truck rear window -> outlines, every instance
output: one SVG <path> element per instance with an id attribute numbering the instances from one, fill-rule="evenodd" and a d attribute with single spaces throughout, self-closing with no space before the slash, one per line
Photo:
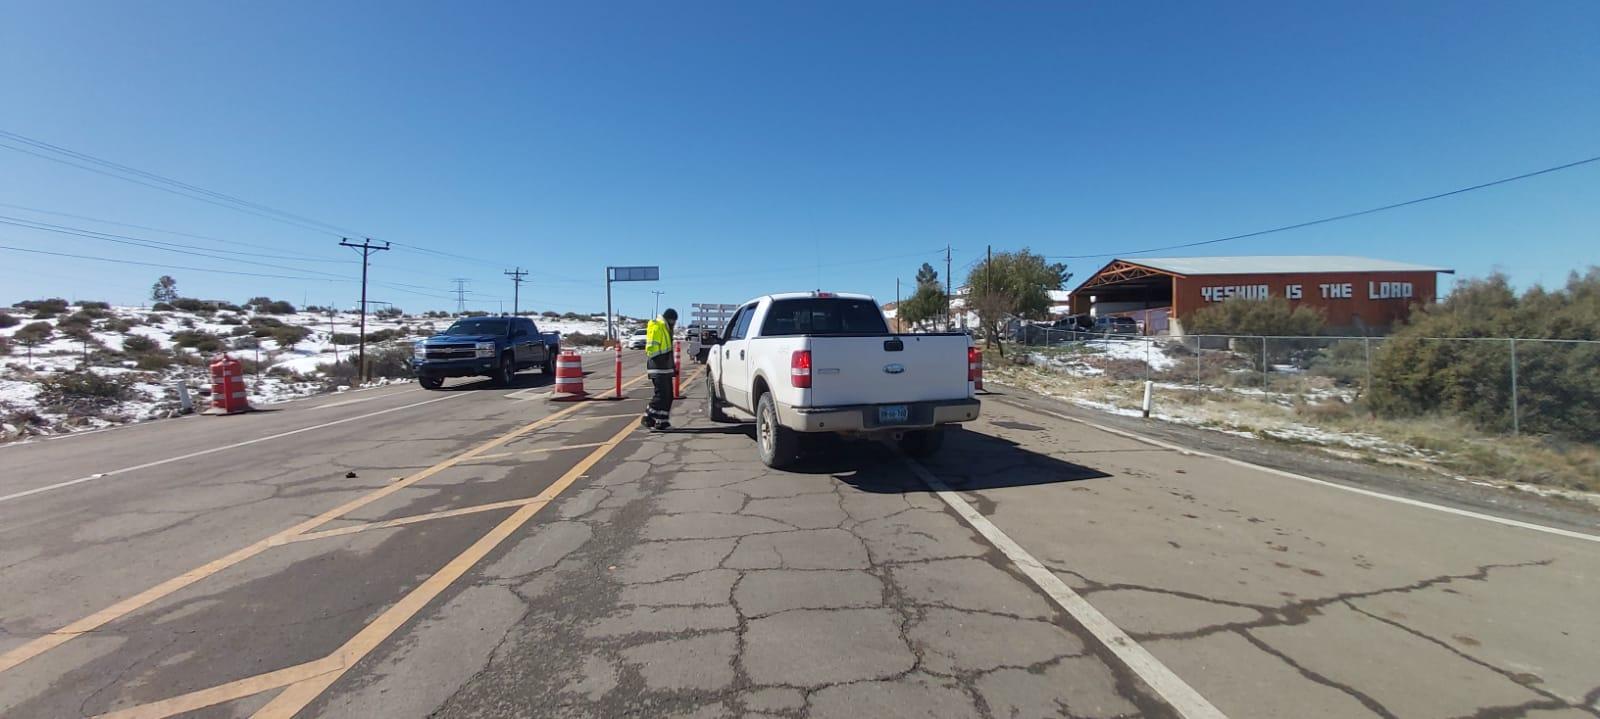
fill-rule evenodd
<path id="1" fill-rule="evenodd" d="M 761 329 L 760 336 L 785 336 L 815 334 L 888 334 L 888 328 L 881 310 L 872 301 L 841 298 L 804 298 L 774 301 L 766 316 Z"/>

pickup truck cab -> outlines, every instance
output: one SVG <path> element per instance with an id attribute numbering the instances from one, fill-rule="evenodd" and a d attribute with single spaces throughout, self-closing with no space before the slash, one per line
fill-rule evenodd
<path id="1" fill-rule="evenodd" d="M 518 370 L 540 366 L 547 375 L 554 375 L 555 359 L 559 353 L 559 333 L 540 333 L 534 321 L 525 317 L 487 316 L 459 318 L 442 332 L 414 344 L 413 371 L 424 389 L 439 389 L 447 377 L 489 376 L 499 385 L 511 385 Z"/>
<path id="2" fill-rule="evenodd" d="M 711 420 L 730 421 L 723 409 L 730 406 L 755 416 L 760 457 L 767 466 L 783 467 L 799 457 L 801 436 L 814 432 L 896 438 L 905 453 L 921 457 L 935 452 L 942 445 L 943 425 L 977 419 L 981 402 L 975 397 L 973 345 L 964 333 L 891 334 L 878 303 L 867 295 L 814 292 L 770 295 L 747 302 L 736 311 L 710 349 L 706 374 Z"/>

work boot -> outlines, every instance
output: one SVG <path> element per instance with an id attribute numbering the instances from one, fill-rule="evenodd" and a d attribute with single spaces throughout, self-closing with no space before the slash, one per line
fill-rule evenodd
<path id="1" fill-rule="evenodd" d="M 657 425 L 655 420 L 648 415 L 641 418 L 640 425 L 648 429 L 654 429 Z"/>
<path id="2" fill-rule="evenodd" d="M 671 429 L 670 421 L 664 421 L 664 420 L 655 423 L 652 429 L 655 431 L 664 431 Z"/>

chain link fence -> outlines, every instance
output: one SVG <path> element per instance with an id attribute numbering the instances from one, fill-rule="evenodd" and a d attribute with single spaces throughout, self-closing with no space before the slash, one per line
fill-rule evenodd
<path id="1" fill-rule="evenodd" d="M 1525 433 L 1547 434 L 1589 442 L 1600 442 L 1600 341 L 1517 338 L 1473 338 L 1322 336 L 1191 335 L 1177 337 L 1076 331 L 1030 326 L 1012 338 L 1029 349 L 1030 364 L 1062 373 L 1114 382 L 1156 382 L 1169 389 L 1254 395 L 1276 403 L 1339 402 L 1378 415 L 1396 417 L 1437 413 L 1459 417 L 1485 430 L 1510 435 Z"/>

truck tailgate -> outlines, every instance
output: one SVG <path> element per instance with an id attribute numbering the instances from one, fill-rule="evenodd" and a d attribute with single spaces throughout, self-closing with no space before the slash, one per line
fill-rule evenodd
<path id="1" fill-rule="evenodd" d="M 901 403 L 961 399 L 969 397 L 967 348 L 969 343 L 967 335 L 910 335 L 843 337 L 817 336 L 806 339 L 812 354 L 812 387 L 809 404 L 813 407 Z"/>

